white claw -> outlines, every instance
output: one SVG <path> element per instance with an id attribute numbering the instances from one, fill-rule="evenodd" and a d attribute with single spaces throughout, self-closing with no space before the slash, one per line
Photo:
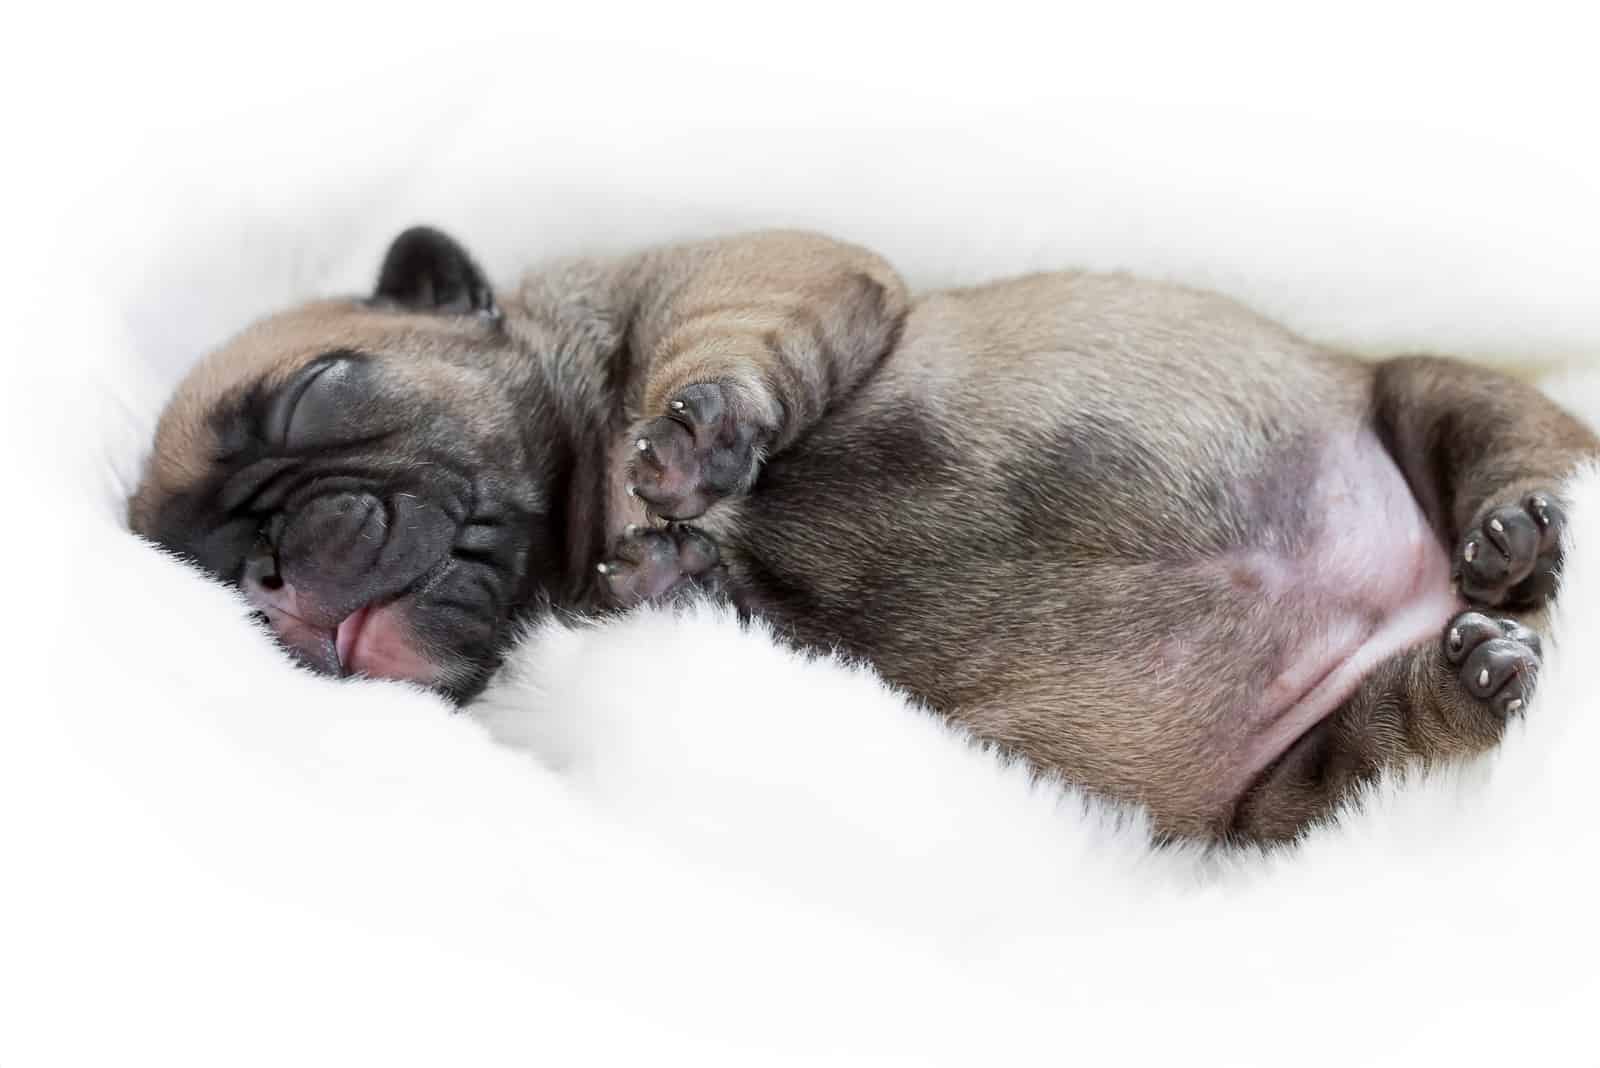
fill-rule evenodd
<path id="1" fill-rule="evenodd" d="M 670 408 L 675 411 L 682 411 L 685 407 L 685 402 L 681 400 L 672 400 L 669 405 Z"/>
<path id="2" fill-rule="evenodd" d="M 1502 522 L 1496 518 L 1490 520 L 1488 525 L 1491 530 L 1498 533 L 1503 532 L 1505 528 Z"/>
<path id="3" fill-rule="evenodd" d="M 631 499 L 637 497 L 637 490 L 635 486 L 631 484 L 626 486 L 627 497 L 628 495 Z"/>
<path id="4" fill-rule="evenodd" d="M 637 524 L 630 523 L 625 526 L 624 531 L 624 535 L 628 537 L 636 536 L 642 528 Z"/>
<path id="5" fill-rule="evenodd" d="M 1524 704 L 1523 699 L 1517 698 L 1507 703 L 1506 710 L 1507 714 L 1512 714 L 1521 710 Z"/>
<path id="6" fill-rule="evenodd" d="M 605 562 L 601 562 L 596 565 L 596 570 L 602 575 L 608 575 L 611 570 L 611 566 Z"/>
<path id="7" fill-rule="evenodd" d="M 1490 674 L 1487 668 L 1481 669 L 1477 677 L 1477 685 L 1481 688 L 1487 688 L 1490 680 Z"/>
<path id="8" fill-rule="evenodd" d="M 636 447 L 639 452 L 647 452 L 650 448 L 650 444 L 647 438 L 641 437 L 636 442 Z"/>
<path id="9" fill-rule="evenodd" d="M 1468 541 L 1464 547 L 1463 552 L 1463 557 L 1466 562 L 1470 563 L 1474 561 L 1477 554 L 1477 543 L 1474 541 Z"/>
<path id="10" fill-rule="evenodd" d="M 1463 644 L 1463 639 L 1459 628 L 1452 628 L 1449 637 L 1449 645 L 1452 650 L 1459 650 Z"/>

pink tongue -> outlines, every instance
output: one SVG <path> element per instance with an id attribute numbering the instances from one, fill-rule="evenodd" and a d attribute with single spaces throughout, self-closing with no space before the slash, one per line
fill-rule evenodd
<path id="1" fill-rule="evenodd" d="M 348 674 L 352 672 L 351 657 L 357 640 L 366 622 L 371 606 L 364 606 L 348 616 L 337 625 L 335 640 L 336 653 L 342 673 Z"/>
<path id="2" fill-rule="evenodd" d="M 441 669 L 417 649 L 402 606 L 393 602 L 380 606 L 367 605 L 348 616 L 336 628 L 334 643 L 341 674 L 407 680 L 430 685 L 439 675 Z"/>

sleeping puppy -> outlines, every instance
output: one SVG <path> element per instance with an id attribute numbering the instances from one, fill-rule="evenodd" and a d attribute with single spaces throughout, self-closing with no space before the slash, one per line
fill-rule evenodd
<path id="1" fill-rule="evenodd" d="M 709 588 L 803 644 L 857 655 L 941 713 L 1067 780 L 1147 807 L 1166 835 L 1287 840 L 1386 765 L 1444 760 L 1488 748 L 1528 700 L 1539 658 L 1538 609 L 1551 596 L 1562 544 L 1561 478 L 1600 448 L 1591 433 L 1529 387 L 1480 368 L 1424 356 L 1367 364 L 1307 342 L 1219 296 L 1117 276 L 1049 273 L 911 299 L 890 265 L 865 250 L 806 233 L 768 233 L 549 266 L 496 293 L 461 246 L 420 227 L 394 241 L 371 298 L 323 300 L 259 321 L 197 366 L 170 401 L 130 512 L 132 529 L 243 589 L 288 650 L 319 671 L 413 679 L 463 701 L 482 689 L 519 620 L 550 612 L 594 612 Z"/>

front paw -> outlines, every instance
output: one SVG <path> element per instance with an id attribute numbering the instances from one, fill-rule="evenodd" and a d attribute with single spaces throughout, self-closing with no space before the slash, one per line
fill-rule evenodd
<path id="1" fill-rule="evenodd" d="M 1538 491 L 1525 495 L 1519 503 L 1492 508 L 1464 533 L 1457 547 L 1455 572 L 1462 594 L 1471 601 L 1491 606 L 1534 607 L 1546 601 L 1554 591 L 1561 557 L 1561 538 L 1566 518 L 1551 492 Z"/>
<path id="2" fill-rule="evenodd" d="M 1480 612 L 1468 611 L 1458 615 L 1447 624 L 1442 641 L 1444 657 L 1456 669 L 1463 692 L 1471 698 L 1488 706 L 1502 717 L 1521 711 L 1532 694 L 1542 652 L 1540 640 L 1534 632 L 1512 619 L 1492 617 Z"/>
<path id="3" fill-rule="evenodd" d="M 747 491 L 754 480 L 759 460 L 762 434 L 750 408 L 733 390 L 719 382 L 691 384 L 669 400 L 667 414 L 643 423 L 634 431 L 634 454 L 629 465 L 629 491 L 644 501 L 653 514 L 670 519 L 692 519 L 702 514 L 719 499 Z"/>
<path id="4" fill-rule="evenodd" d="M 675 523 L 666 528 L 630 526 L 611 548 L 608 559 L 596 566 L 606 600 L 619 607 L 631 607 L 643 602 L 659 600 L 712 580 L 718 570 L 720 554 L 717 544 L 702 532 L 686 524 Z"/>

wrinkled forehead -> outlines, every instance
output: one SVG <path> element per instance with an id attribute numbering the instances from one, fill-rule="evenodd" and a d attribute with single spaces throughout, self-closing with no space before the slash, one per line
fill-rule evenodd
<path id="1" fill-rule="evenodd" d="M 206 357 L 181 382 L 160 418 L 143 481 L 131 504 L 130 516 L 136 529 L 165 500 L 205 481 L 222 449 L 218 431 L 230 414 L 242 408 L 251 396 L 282 389 L 306 365 L 332 352 L 361 353 L 386 358 L 386 374 L 415 378 L 419 385 L 444 370 L 433 361 L 403 357 L 451 349 L 460 341 L 461 327 L 448 317 L 412 315 L 370 306 L 356 300 L 325 300 L 304 305 L 257 322 Z"/>

